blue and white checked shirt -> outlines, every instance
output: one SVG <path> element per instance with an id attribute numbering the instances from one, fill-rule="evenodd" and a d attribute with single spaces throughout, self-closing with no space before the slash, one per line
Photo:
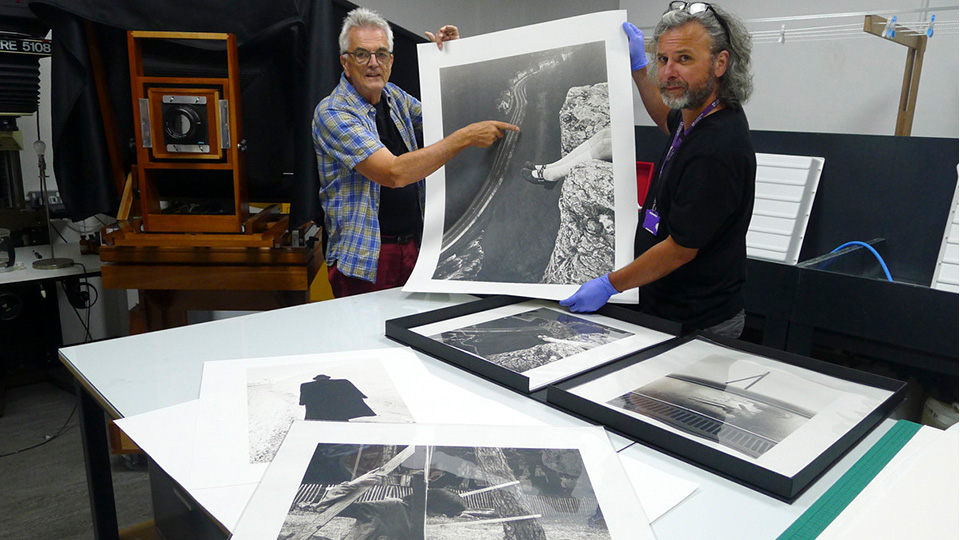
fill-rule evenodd
<path id="1" fill-rule="evenodd" d="M 339 271 L 348 276 L 375 282 L 381 242 L 378 215 L 380 200 L 380 185 L 362 175 L 353 168 L 383 146 L 376 128 L 375 107 L 363 98 L 342 73 L 338 87 L 317 105 L 312 125 L 313 140 L 316 152 L 321 186 L 319 196 L 325 215 L 325 225 L 328 235 L 326 261 L 328 265 L 335 262 Z M 415 129 L 422 127 L 422 110 L 420 102 L 392 83 L 388 83 L 383 90 L 383 98 L 387 99 L 391 116 L 410 152 L 417 149 Z M 418 184 L 421 213 L 424 205 L 424 183 L 421 179 Z"/>

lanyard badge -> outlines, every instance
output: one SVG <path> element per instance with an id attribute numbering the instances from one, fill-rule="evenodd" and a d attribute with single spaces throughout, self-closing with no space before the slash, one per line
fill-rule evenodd
<path id="1" fill-rule="evenodd" d="M 644 215 L 643 228 L 655 236 L 658 234 L 660 218 L 659 214 L 653 209 L 647 209 Z"/>

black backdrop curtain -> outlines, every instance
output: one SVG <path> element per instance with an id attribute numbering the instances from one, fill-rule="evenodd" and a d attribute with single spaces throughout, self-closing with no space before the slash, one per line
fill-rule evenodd
<path id="1" fill-rule="evenodd" d="M 134 133 L 126 39 L 126 30 L 220 32 L 236 34 L 239 52 L 243 135 L 247 142 L 246 169 L 250 199 L 254 202 L 291 202 L 291 227 L 313 220 L 322 223 L 318 197 L 319 182 L 310 128 L 314 106 L 338 84 L 340 73 L 337 40 L 342 19 L 356 5 L 343 0 L 206 0 L 199 2 L 160 0 L 120 2 L 113 0 L 34 0 L 30 6 L 39 19 L 51 28 L 53 41 L 51 99 L 53 167 L 69 218 L 78 221 L 99 213 L 115 213 L 119 199 L 108 160 L 108 143 L 120 149 L 126 172 L 135 156 L 132 144 Z M 397 62 L 391 80 L 412 94 L 419 97 L 419 82 L 415 45 L 426 40 L 394 25 Z M 107 142 L 89 55 L 87 30 L 96 31 L 115 119 L 117 140 Z M 182 41 L 183 52 L 174 60 L 188 67 L 195 56 Z"/>

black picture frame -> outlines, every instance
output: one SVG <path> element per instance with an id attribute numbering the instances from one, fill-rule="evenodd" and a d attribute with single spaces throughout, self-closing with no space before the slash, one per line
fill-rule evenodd
<path id="1" fill-rule="evenodd" d="M 878 375 L 758 345 L 697 332 L 674 341 L 668 347 L 659 347 L 626 357 L 547 388 L 546 399 L 549 404 L 605 426 L 634 440 L 782 501 L 792 502 L 808 487 L 891 412 L 905 396 L 906 383 Z M 747 456 L 739 457 L 714 448 L 692 435 L 680 434 L 663 426 L 655 416 L 651 416 L 652 422 L 643 421 L 627 412 L 584 397 L 573 392 L 580 386 L 607 377 L 623 377 L 626 370 L 694 340 L 702 341 L 776 362 L 805 369 L 843 381 L 860 384 L 891 393 L 882 402 L 794 474 L 783 474 L 757 464 Z"/>
<path id="2" fill-rule="evenodd" d="M 412 330 L 427 325 L 534 300 L 529 298 L 499 295 L 459 305 L 389 320 L 385 324 L 385 334 L 389 338 L 496 383 L 524 394 L 533 394 L 530 378 L 522 374 Z M 614 356 L 589 368 L 605 365 L 627 355 L 633 354 L 675 339 L 681 334 L 681 324 L 650 316 L 624 307 L 609 304 L 599 309 L 596 314 L 615 319 L 644 330 L 652 330 L 670 336 L 652 345 Z M 576 372 L 554 382 L 574 377 Z M 546 394 L 546 385 L 541 392 Z M 566 311 L 564 307 L 555 308 Z"/>

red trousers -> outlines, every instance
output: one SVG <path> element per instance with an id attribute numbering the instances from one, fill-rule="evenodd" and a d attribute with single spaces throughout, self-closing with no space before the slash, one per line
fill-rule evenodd
<path id="1" fill-rule="evenodd" d="M 418 256 L 418 251 L 415 242 L 411 240 L 405 243 L 382 243 L 378 261 L 376 282 L 371 282 L 355 277 L 346 276 L 337 269 L 335 262 L 328 270 L 328 275 L 333 294 L 337 298 L 397 287 L 404 285 L 412 272 Z"/>

